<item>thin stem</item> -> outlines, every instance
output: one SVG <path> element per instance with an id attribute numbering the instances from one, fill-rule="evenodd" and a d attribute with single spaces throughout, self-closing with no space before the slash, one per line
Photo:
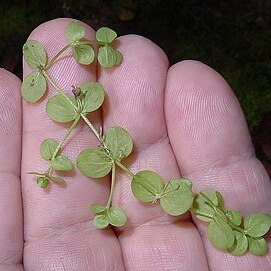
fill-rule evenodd
<path id="1" fill-rule="evenodd" d="M 213 219 L 215 218 L 211 215 L 198 211 L 194 210 L 196 209 L 190 208 L 190 211 L 197 215 L 204 216 L 204 217 Z"/>
<path id="2" fill-rule="evenodd" d="M 64 91 L 55 84 L 55 83 L 46 72 L 47 71 L 42 71 L 42 72 L 46 79 L 58 92 L 60 94 L 73 106 L 76 110 L 77 112 L 77 107 L 70 99 Z M 99 133 L 93 125 L 85 115 L 81 113 L 80 115 L 82 118 L 92 131 L 102 145 L 103 145 L 103 142 L 101 137 Z"/>
<path id="3" fill-rule="evenodd" d="M 67 45 L 60 50 L 51 60 L 46 66 L 44 69 L 47 70 L 56 62 L 60 55 L 64 53 L 64 52 L 73 45 L 69 44 Z"/>
<path id="4" fill-rule="evenodd" d="M 211 207 L 216 208 L 216 207 L 213 202 L 209 199 L 210 198 L 203 193 L 201 191 L 199 194 L 204 198 L 206 203 L 210 205 Z"/>
<path id="5" fill-rule="evenodd" d="M 108 209 L 111 205 L 112 200 L 113 196 L 114 189 L 115 185 L 116 175 L 116 167 L 114 162 L 113 161 L 112 168 L 112 172 L 111 183 L 110 194 L 105 208 Z"/>
<path id="6" fill-rule="evenodd" d="M 70 104 L 77 112 L 77 107 L 67 95 L 60 87 L 58 87 L 48 74 L 47 72 L 43 70 L 42 73 L 48 82 L 56 89 L 58 93 L 62 95 Z"/>
<path id="7" fill-rule="evenodd" d="M 86 41 L 81 41 L 76 44 L 85 45 L 93 45 L 95 44 L 103 46 L 107 44 L 108 44 L 108 43 L 95 40 L 84 40 Z"/>
<path id="8" fill-rule="evenodd" d="M 62 140 L 58 145 L 53 155 L 52 159 L 54 159 L 56 156 L 58 152 L 63 145 L 65 141 L 66 141 L 68 137 L 74 129 L 79 121 L 80 120 L 80 116 L 78 116 L 74 121 L 70 127 L 67 131 L 63 139 Z"/>
<path id="9" fill-rule="evenodd" d="M 130 176 L 133 178 L 135 177 L 135 174 L 134 174 L 126 167 L 121 163 L 117 161 L 115 161 L 116 164 Z"/>
<path id="10" fill-rule="evenodd" d="M 245 233 L 244 229 L 243 229 L 240 227 L 235 225 L 230 221 L 229 220 L 227 221 L 231 228 L 238 231 L 242 233 Z"/>
<path id="11" fill-rule="evenodd" d="M 80 115 L 85 122 L 89 127 L 97 138 L 102 145 L 103 143 L 102 139 L 99 133 L 93 125 L 85 115 L 81 113 Z"/>
<path id="12" fill-rule="evenodd" d="M 58 145 L 56 149 L 53 154 L 52 158 L 50 159 L 52 160 L 56 157 L 59 151 L 71 133 L 75 128 L 78 123 L 80 119 L 80 116 L 78 116 L 74 121 L 70 127 L 65 134 L 64 138 L 62 140 Z M 51 175 L 52 168 L 51 163 L 50 164 L 46 172 L 46 174 Z"/>

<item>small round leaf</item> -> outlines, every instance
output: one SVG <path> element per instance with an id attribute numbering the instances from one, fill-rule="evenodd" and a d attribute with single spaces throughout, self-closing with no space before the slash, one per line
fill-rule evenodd
<path id="1" fill-rule="evenodd" d="M 43 47 L 42 44 L 35 40 L 29 40 L 24 44 L 23 48 L 23 52 L 24 58 L 28 65 L 33 68 L 45 67 L 47 60 L 46 52 Z"/>
<path id="2" fill-rule="evenodd" d="M 117 66 L 121 64 L 123 60 L 123 57 L 121 53 L 117 50 L 115 50 L 116 58 L 115 66 Z"/>
<path id="3" fill-rule="evenodd" d="M 102 148 L 98 147 L 97 148 L 87 149 L 83 150 L 79 155 L 77 158 L 77 166 L 82 173 L 89 177 L 98 178 L 104 177 L 105 176 L 111 171 L 112 167 L 112 162 L 108 157 L 104 150 Z"/>
<path id="4" fill-rule="evenodd" d="M 247 234 L 252 237 L 260 237 L 264 235 L 269 231 L 271 224 L 271 217 L 269 214 L 263 213 L 254 213 L 245 218 L 244 223 L 244 227 L 246 234 Z"/>
<path id="5" fill-rule="evenodd" d="M 125 225 L 127 221 L 127 217 L 124 210 L 122 208 L 118 207 L 111 207 L 107 212 L 106 214 L 108 222 L 113 226 L 118 227 L 124 226 Z"/>
<path id="6" fill-rule="evenodd" d="M 41 72 L 35 71 L 26 76 L 23 80 L 21 88 L 21 92 L 22 96 L 26 102 L 33 103 L 34 103 L 41 99 L 45 93 L 47 88 L 47 85 L 46 80 L 42 74 L 39 73 Z"/>
<path id="7" fill-rule="evenodd" d="M 98 60 L 100 64 L 103 68 L 111 68 L 115 66 L 119 61 L 119 56 L 117 56 L 116 52 L 111 46 L 107 45 L 104 46 L 99 48 L 98 53 Z"/>
<path id="8" fill-rule="evenodd" d="M 228 249 L 228 252 L 235 256 L 240 256 L 244 255 L 248 248 L 248 239 L 245 234 L 242 233 L 237 231 L 232 231 L 234 232 L 235 240 L 235 241 L 232 247 Z"/>
<path id="9" fill-rule="evenodd" d="M 219 218 L 215 219 L 217 220 L 211 222 L 208 226 L 207 233 L 208 238 L 212 244 L 216 247 L 220 249 L 227 249 L 232 247 L 235 239 L 233 231 L 229 225 L 223 220 Z"/>
<path id="10" fill-rule="evenodd" d="M 94 218 L 94 226 L 98 229 L 105 229 L 109 224 L 108 220 L 107 219 L 105 214 L 100 214 L 102 215 L 96 215 Z"/>
<path id="11" fill-rule="evenodd" d="M 105 97 L 105 93 L 103 88 L 102 85 L 97 82 L 88 82 L 80 86 L 81 90 L 84 94 L 84 105 L 82 113 L 85 114 L 87 114 L 96 110 L 102 105 Z"/>
<path id="12" fill-rule="evenodd" d="M 51 161 L 51 165 L 54 170 L 63 171 L 69 171 L 73 169 L 73 165 L 69 158 L 63 155 L 61 155 L 56 157 Z"/>
<path id="13" fill-rule="evenodd" d="M 167 213 L 173 216 L 177 216 L 182 214 L 189 210 L 193 202 L 193 194 L 191 188 L 191 182 L 188 184 L 187 180 L 184 180 L 184 182 L 181 178 L 180 180 L 173 180 L 169 181 L 160 198 L 160 204 L 163 210 Z"/>
<path id="14" fill-rule="evenodd" d="M 94 60 L 95 54 L 93 49 L 91 46 L 82 44 L 81 45 L 79 44 L 80 45 L 75 45 L 75 47 L 73 49 L 73 53 L 72 53 L 74 58 L 75 58 L 78 63 L 85 65 L 90 65 Z"/>
<path id="15" fill-rule="evenodd" d="M 76 104 L 74 97 L 70 96 L 70 102 L 61 95 L 59 94 L 48 99 L 47 105 L 46 106 L 46 110 L 51 119 L 58 122 L 68 122 L 72 121 L 76 119 L 77 115 L 76 109 L 71 105 L 72 102 L 75 106 Z"/>
<path id="16" fill-rule="evenodd" d="M 207 197 L 214 205 L 218 207 L 222 207 L 223 205 L 223 199 L 222 195 L 218 191 L 210 190 L 203 190 L 205 191 L 201 191 L 200 194 L 204 194 L 205 198 Z"/>
<path id="17" fill-rule="evenodd" d="M 45 139 L 41 144 L 40 148 L 40 152 L 41 156 L 44 160 L 51 160 L 53 157 L 54 153 L 56 150 L 59 144 L 57 141 L 50 139 Z"/>
<path id="18" fill-rule="evenodd" d="M 50 178 L 54 183 L 61 184 L 62 185 L 66 183 L 64 179 L 58 176 L 50 176 Z"/>
<path id="19" fill-rule="evenodd" d="M 49 182 L 47 177 L 40 177 L 37 179 L 37 183 L 39 186 L 40 187 L 44 189 L 45 188 L 48 186 Z"/>
<path id="20" fill-rule="evenodd" d="M 65 36 L 67 40 L 71 43 L 74 43 L 78 41 L 85 36 L 85 31 L 82 25 L 75 21 L 71 22 L 67 25 Z"/>
<path id="21" fill-rule="evenodd" d="M 98 204 L 92 204 L 91 207 L 91 211 L 95 214 L 99 214 L 104 212 L 105 210 L 105 206 Z"/>
<path id="22" fill-rule="evenodd" d="M 258 256 L 262 256 L 266 255 L 268 248 L 268 246 L 266 240 L 262 237 L 258 238 L 248 237 L 249 243 L 249 250 L 253 255 Z"/>
<path id="23" fill-rule="evenodd" d="M 233 210 L 227 210 L 225 213 L 226 216 L 228 220 L 232 223 L 237 226 L 240 226 L 242 221 L 241 213 L 239 211 Z"/>
<path id="24" fill-rule="evenodd" d="M 155 172 L 148 170 L 144 170 L 137 173 L 132 180 L 131 185 L 133 195 L 139 200 L 145 202 L 151 202 L 155 200 L 162 193 L 164 185 L 162 178 Z"/>
<path id="25" fill-rule="evenodd" d="M 119 161 L 124 158 L 128 156 L 132 151 L 133 147 L 133 143 L 132 139 L 130 135 L 126 130 L 121 127 L 110 127 L 106 132 L 103 138 L 106 147 L 109 151 L 112 158 L 117 160 Z"/>
<path id="26" fill-rule="evenodd" d="M 101 27 L 101 28 L 97 30 L 96 35 L 97 42 L 98 41 L 107 43 L 111 43 L 117 36 L 117 33 L 109 28 L 107 27 Z"/>
<path id="27" fill-rule="evenodd" d="M 207 216 L 200 215 L 196 214 L 196 217 L 200 220 L 206 222 L 210 222 L 214 220 L 210 217 L 215 217 L 216 215 L 215 211 L 210 205 L 206 203 L 205 199 L 203 198 L 201 194 L 197 194 L 194 198 L 193 204 L 193 208 L 194 210 L 207 215 Z"/>

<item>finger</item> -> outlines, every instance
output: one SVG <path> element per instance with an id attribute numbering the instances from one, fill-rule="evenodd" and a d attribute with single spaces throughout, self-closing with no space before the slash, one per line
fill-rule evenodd
<path id="1" fill-rule="evenodd" d="M 4 69 L 0 69 L 0 113 L 1 111 L 0 121 L 0 193 L 0 271 L 23 270 L 22 262 L 23 244 L 23 220 L 21 194 L 20 180 L 21 148 L 21 108 L 20 87 L 21 83 L 19 79 Z"/>
<path id="2" fill-rule="evenodd" d="M 69 125 L 61 125 L 50 120 L 45 111 L 46 99 L 36 105 L 23 104 L 24 121 L 23 126 L 23 145 L 22 172 L 25 224 L 25 236 L 26 244 L 24 252 L 25 260 L 25 269 L 30 270 L 50 270 L 55 269 L 72 270 L 88 270 L 91 265 L 93 270 L 109 270 L 108 266 L 117 266 L 117 270 L 122 270 L 122 260 L 119 245 L 113 231 L 102 232 L 94 230 L 90 223 L 91 215 L 89 208 L 90 201 L 105 201 L 108 194 L 107 180 L 97 182 L 85 177 L 75 169 L 73 173 L 64 177 L 68 183 L 68 187 L 61 187 L 53 185 L 44 191 L 37 186 L 35 177 L 28 175 L 27 172 L 36 171 L 45 172 L 48 167 L 48 163 L 41 160 L 39 150 L 41 142 L 48 137 L 61 142 Z M 71 85 L 79 85 L 87 81 L 96 81 L 96 65 L 84 67 L 76 63 L 69 51 L 62 56 L 49 71 L 51 78 L 64 90 L 71 93 Z M 29 38 L 37 40 L 43 44 L 51 58 L 68 43 L 65 39 L 65 31 L 70 19 L 58 19 L 43 24 L 33 31 Z M 83 148 L 97 145 L 98 142 L 84 123 L 80 123 L 64 146 L 63 153 L 69 157 L 74 162 L 76 157 Z M 96 126 L 101 126 L 101 115 L 99 112 L 91 117 Z M 92 39 L 96 36 L 91 28 L 84 24 L 87 38 Z M 57 93 L 50 85 L 47 98 Z M 25 63 L 24 70 L 24 75 L 30 73 L 30 69 Z"/>
<path id="3" fill-rule="evenodd" d="M 239 210 L 246 214 L 258 211 L 271 212 L 270 198 L 271 192 L 270 182 L 266 173 L 262 166 L 255 157 L 251 141 L 242 111 L 236 98 L 228 85 L 220 75 L 205 65 L 194 61 L 185 61 L 175 65 L 169 70 L 165 102 L 165 111 L 169 136 L 181 173 L 193 181 L 195 191 L 206 189 L 213 189 L 221 192 L 225 201 L 226 208 Z M 234 257 L 224 252 L 216 250 L 205 237 L 206 225 L 195 220 L 203 236 L 209 263 L 211 270 L 255 270 L 260 266 L 270 267 L 270 252 L 267 257 L 258 258 L 248 254 L 242 257 Z"/>
<path id="4" fill-rule="evenodd" d="M 134 172 L 145 169 L 153 170 L 162 175 L 165 179 L 178 177 L 179 173 L 171 148 L 168 141 L 163 109 L 164 91 L 168 65 L 168 61 L 162 50 L 145 38 L 132 35 L 119 38 L 118 49 L 123 55 L 123 63 L 113 71 L 100 70 L 100 81 L 105 87 L 108 97 L 103 112 L 105 130 L 113 126 L 122 126 L 130 132 L 134 141 L 134 151 L 132 156 L 124 162 Z M 125 266 L 127 270 L 173 270 L 207 270 L 206 259 L 200 238 L 194 226 L 189 222 L 178 222 L 178 218 L 173 219 L 164 213 L 158 205 L 148 206 L 139 202 L 131 193 L 131 178 L 119 171 L 117 175 L 117 182 L 115 190 L 113 204 L 124 208 L 128 217 L 128 224 L 119 234 L 119 238 L 122 249 Z M 196 253 L 192 255 L 188 252 L 192 250 Z"/>

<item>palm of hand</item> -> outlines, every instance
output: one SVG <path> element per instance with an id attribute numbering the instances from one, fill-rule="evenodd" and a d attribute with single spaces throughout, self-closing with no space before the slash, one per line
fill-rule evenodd
<path id="1" fill-rule="evenodd" d="M 39 156 L 40 142 L 45 138 L 62 138 L 65 128 L 47 118 L 43 103 L 33 106 L 21 105 L 20 90 L 20 81 L 5 70 L 0 70 L 1 114 L 0 123 L 1 156 L 0 221 L 0 270 L 153 270 L 270 270 L 271 253 L 261 259 L 248 254 L 242 257 L 235 257 L 214 248 L 205 237 L 206 225 L 196 220 L 194 225 L 190 216 L 174 217 L 167 216 L 158 205 L 147 206 L 137 201 L 131 193 L 129 176 L 119 172 L 113 203 L 125 209 L 129 219 L 128 224 L 122 229 L 95 230 L 90 222 L 89 203 L 106 202 L 109 191 L 107 180 L 90 180 L 76 170 L 74 176 L 67 176 L 70 185 L 65 189 L 54 185 L 47 193 L 41 190 L 27 172 L 45 167 Z M 168 61 L 162 50 L 148 40 L 138 36 L 129 35 L 120 38 L 118 48 L 124 56 L 124 63 L 114 71 L 99 70 L 96 77 L 96 65 L 89 68 L 79 66 L 71 57 L 64 57 L 50 69 L 50 75 L 65 89 L 70 89 L 70 85 L 98 79 L 104 86 L 108 96 L 103 110 L 91 115 L 92 121 L 105 129 L 115 125 L 124 126 L 132 135 L 136 147 L 133 156 L 126 161 L 133 173 L 145 169 L 155 170 L 166 179 L 186 176 L 192 180 L 195 191 L 210 188 L 220 191 L 231 208 L 242 210 L 244 214 L 259 210 L 271 213 L 270 203 L 271 187 L 267 173 L 255 157 L 243 115 L 237 100 L 227 84 L 218 74 L 203 64 L 192 61 L 181 62 L 168 69 Z M 53 55 L 66 44 L 64 34 L 68 19 L 60 19 L 43 24 L 31 34 L 31 39 L 36 39 L 43 43 L 49 55 Z M 72 135 L 74 142 L 63 149 L 73 160 L 84 147 L 98 145 L 87 126 L 81 124 Z M 88 39 L 94 36 L 93 30 L 86 27 Z M 24 73 L 28 74 L 30 70 L 26 65 Z M 55 92 L 50 88 L 49 95 Z"/>

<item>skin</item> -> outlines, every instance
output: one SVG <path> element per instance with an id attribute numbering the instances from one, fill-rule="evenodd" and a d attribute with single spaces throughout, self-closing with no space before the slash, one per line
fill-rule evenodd
<path id="1" fill-rule="evenodd" d="M 271 251 L 264 257 L 255 257 L 249 253 L 241 257 L 235 257 L 214 248 L 206 238 L 206 224 L 195 219 L 187 214 L 180 217 L 171 217 L 165 214 L 158 205 L 141 204 L 131 194 L 129 177 L 118 169 L 113 205 L 120 205 L 126 210 L 129 220 L 126 226 L 120 229 L 95 230 L 91 222 L 93 217 L 89 210 L 90 203 L 106 203 L 109 192 L 109 179 L 91 180 L 76 170 L 65 177 L 69 185 L 64 188 L 53 184 L 46 190 L 40 189 L 35 182 L 35 177 L 26 173 L 35 170 L 47 170 L 48 163 L 40 159 L 39 146 L 44 138 L 62 139 L 68 126 L 55 123 L 48 118 L 45 111 L 45 99 L 36 105 L 27 105 L 20 97 L 20 80 L 6 70 L 0 69 L 0 162 L 0 271 L 39 270 L 79 271 L 94 270 L 179 270 L 210 270 L 219 271 L 234 270 L 243 271 L 271 269 Z M 134 140 L 135 149 L 133 155 L 124 162 L 134 172 L 145 169 L 156 170 L 165 180 L 182 176 L 192 179 L 194 193 L 207 188 L 221 191 L 227 208 L 241 210 L 243 215 L 258 211 L 271 213 L 271 187 L 269 178 L 263 166 L 256 158 L 242 110 L 233 92 L 223 78 L 208 66 L 196 61 L 182 61 L 170 67 L 164 52 L 152 42 L 140 36 L 128 35 L 118 39 L 117 45 L 124 58 L 123 64 L 113 70 L 103 70 L 94 65 L 85 68 L 77 64 L 68 53 L 48 71 L 59 86 L 70 92 L 71 86 L 96 79 L 104 85 L 107 95 L 103 109 L 89 116 L 96 127 L 102 126 L 104 130 L 115 125 L 122 126 L 130 132 Z M 57 19 L 43 24 L 33 31 L 29 38 L 38 40 L 44 45 L 50 58 L 66 44 L 64 33 L 69 19 Z M 97 141 L 84 123 L 81 121 L 62 151 L 73 161 L 83 148 L 97 145 Z M 89 26 L 85 25 L 87 38 L 93 39 L 95 34 Z M 24 77 L 32 70 L 24 64 Z M 47 98 L 56 92 L 50 87 Z"/>

